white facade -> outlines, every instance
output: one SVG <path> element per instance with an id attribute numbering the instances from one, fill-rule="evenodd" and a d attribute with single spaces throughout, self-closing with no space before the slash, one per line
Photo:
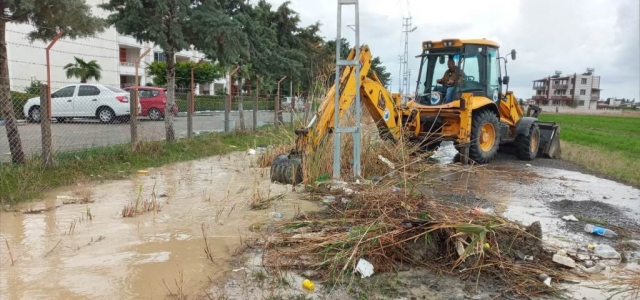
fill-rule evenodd
<path id="1" fill-rule="evenodd" d="M 146 73 L 145 69 L 146 65 L 152 63 L 162 50 L 151 43 L 139 43 L 132 37 L 118 34 L 115 28 L 111 27 L 91 38 L 73 40 L 62 37 L 52 48 L 50 52 L 51 76 L 52 89 L 56 89 L 66 85 L 79 82 L 76 78 L 67 78 L 63 68 L 66 64 L 74 62 L 74 56 L 87 61 L 96 60 L 102 69 L 100 83 L 111 86 L 122 87 L 134 85 L 135 81 L 135 73 L 134 62 L 147 48 L 152 50 L 142 59 L 139 70 L 139 83 L 142 87 L 153 80 Z M 34 80 L 46 81 L 46 50 L 47 44 L 39 41 L 29 42 L 27 35 L 33 28 L 29 25 L 8 23 L 6 35 L 8 56 L 9 75 L 11 84 L 11 90 L 22 91 Z M 176 61 L 183 61 L 188 60 L 197 61 L 205 56 L 198 51 L 186 50 L 176 54 Z M 214 85 L 219 88 L 226 86 L 226 80 L 221 79 L 209 85 L 196 87 L 196 93 L 214 93 Z M 101 17 L 106 17 L 108 13 L 96 7 L 103 0 L 88 0 L 87 3 L 93 5 L 93 13 Z"/>
<path id="2" fill-rule="evenodd" d="M 531 99 L 534 104 L 545 107 L 574 107 L 578 109 L 597 109 L 597 102 L 600 98 L 600 76 L 595 76 L 590 72 L 582 74 L 575 74 L 567 76 L 551 76 L 534 81 L 533 86 L 534 94 Z"/>

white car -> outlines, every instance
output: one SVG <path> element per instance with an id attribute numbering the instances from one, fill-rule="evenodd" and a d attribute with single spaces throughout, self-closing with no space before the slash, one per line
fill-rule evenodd
<path id="1" fill-rule="evenodd" d="M 103 123 L 110 123 L 117 119 L 127 119 L 130 115 L 130 93 L 122 89 L 100 84 L 72 84 L 61 88 L 51 94 L 51 116 L 59 122 L 64 122 L 76 118 L 96 118 Z M 24 106 L 23 111 L 28 120 L 32 122 L 41 122 L 40 96 L 28 100 Z M 140 105 L 138 102 L 138 110 L 140 110 Z"/>

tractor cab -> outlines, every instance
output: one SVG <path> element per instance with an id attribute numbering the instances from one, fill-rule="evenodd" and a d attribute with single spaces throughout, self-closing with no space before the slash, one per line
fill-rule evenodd
<path id="1" fill-rule="evenodd" d="M 423 53 L 417 56 L 421 61 L 415 101 L 419 105 L 436 106 L 451 103 L 460 99 L 462 93 L 471 93 L 475 96 L 485 97 L 496 103 L 502 93 L 502 84 L 508 84 L 508 76 L 502 81 L 500 74 L 499 45 L 492 41 L 482 39 L 476 40 L 468 40 L 450 39 L 439 41 L 426 41 L 422 43 Z"/>

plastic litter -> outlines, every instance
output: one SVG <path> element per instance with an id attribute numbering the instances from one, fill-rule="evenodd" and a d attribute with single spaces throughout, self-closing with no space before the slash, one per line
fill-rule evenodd
<path id="1" fill-rule="evenodd" d="M 302 283 L 303 290 L 304 289 L 308 291 L 314 291 L 315 287 L 313 282 L 308 279 L 304 279 Z"/>
<path id="2" fill-rule="evenodd" d="M 590 224 L 586 224 L 583 231 L 597 235 L 604 236 L 610 238 L 611 238 L 619 236 L 613 231 L 612 230 L 597 226 Z"/>
<path id="3" fill-rule="evenodd" d="M 382 155 L 378 155 L 378 159 L 380 160 L 387 165 L 390 169 L 395 170 L 395 164 L 383 156 Z"/>
<path id="4" fill-rule="evenodd" d="M 322 203 L 331 204 L 335 202 L 335 197 L 333 196 L 324 196 L 322 200 L 324 202 Z"/>
<path id="5" fill-rule="evenodd" d="M 270 212 L 269 215 L 270 218 L 273 219 L 279 220 L 283 219 L 283 215 L 281 213 L 277 212 Z"/>
<path id="6" fill-rule="evenodd" d="M 361 258 L 358 262 L 356 266 L 356 271 L 361 274 L 361 278 L 363 278 L 370 277 L 374 272 L 374 267 L 371 263 L 366 260 Z"/>
<path id="7" fill-rule="evenodd" d="M 566 255 L 566 252 L 563 250 L 558 250 L 558 252 L 552 256 L 552 261 L 570 268 L 575 268 L 576 266 L 575 261 Z"/>
<path id="8" fill-rule="evenodd" d="M 249 155 L 254 155 L 258 152 L 254 149 L 249 149 L 248 152 Z"/>
<path id="9" fill-rule="evenodd" d="M 137 173 L 141 175 L 146 175 L 150 172 L 147 170 L 138 170 Z"/>
<path id="10" fill-rule="evenodd" d="M 607 259 L 621 259 L 621 256 L 619 252 L 618 252 L 612 247 L 608 245 L 604 244 L 600 244 L 595 247 L 594 252 L 596 256 Z"/>
<path id="11" fill-rule="evenodd" d="M 401 188 L 397 187 L 398 186 L 393 186 L 392 189 L 393 192 L 397 192 L 401 191 Z"/>
<path id="12" fill-rule="evenodd" d="M 525 164 L 525 167 L 530 167 L 533 165 L 529 164 Z"/>
<path id="13" fill-rule="evenodd" d="M 573 215 L 566 215 L 568 216 L 563 216 L 562 219 L 566 221 L 571 221 L 575 222 L 580 221 Z"/>
<path id="14" fill-rule="evenodd" d="M 598 264 L 594 266 L 589 268 L 581 266 L 580 265 L 580 269 L 586 273 L 592 274 L 596 274 L 601 272 L 606 269 L 606 265 L 602 263 L 598 263 Z"/>

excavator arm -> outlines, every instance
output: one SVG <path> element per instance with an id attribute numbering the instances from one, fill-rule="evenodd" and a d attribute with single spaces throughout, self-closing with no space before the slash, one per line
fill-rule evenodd
<path id="1" fill-rule="evenodd" d="M 356 89 L 360 89 L 361 103 L 365 106 L 376 123 L 383 137 L 396 140 L 400 137 L 401 129 L 400 95 L 393 95 L 385 88 L 380 80 L 371 68 L 372 57 L 368 45 L 363 45 L 360 50 L 359 60 L 360 70 L 360 86 L 356 86 L 356 66 L 345 66 L 340 75 L 339 83 L 340 87 L 338 114 L 340 119 L 355 101 Z M 271 181 L 296 184 L 302 182 L 302 173 L 301 164 L 303 154 L 310 153 L 319 146 L 327 135 L 332 132 L 336 126 L 334 117 L 335 111 L 335 97 L 336 89 L 335 84 L 328 91 L 317 112 L 306 127 L 295 130 L 296 136 L 295 149 L 288 154 L 279 155 L 273 162 L 271 168 Z M 347 59 L 352 61 L 355 57 L 355 49 L 351 49 Z"/>
<path id="2" fill-rule="evenodd" d="M 367 109 L 380 130 L 386 133 L 390 138 L 397 139 L 400 134 L 400 121 L 398 108 L 400 99 L 399 95 L 393 96 L 383 85 L 371 67 L 372 56 L 368 45 L 363 45 L 360 51 L 360 74 L 361 78 L 360 87 L 356 87 L 355 66 L 346 66 L 341 73 L 339 82 L 340 86 L 340 92 L 338 105 L 339 119 L 352 106 L 355 101 L 356 88 L 360 88 L 361 102 Z M 305 128 L 296 130 L 297 137 L 296 144 L 296 151 L 310 151 L 318 147 L 327 134 L 332 132 L 335 127 L 334 121 L 335 107 L 335 94 L 336 90 L 334 85 L 328 91 L 316 114 Z M 355 49 L 352 49 L 346 59 L 353 60 L 355 56 Z"/>

